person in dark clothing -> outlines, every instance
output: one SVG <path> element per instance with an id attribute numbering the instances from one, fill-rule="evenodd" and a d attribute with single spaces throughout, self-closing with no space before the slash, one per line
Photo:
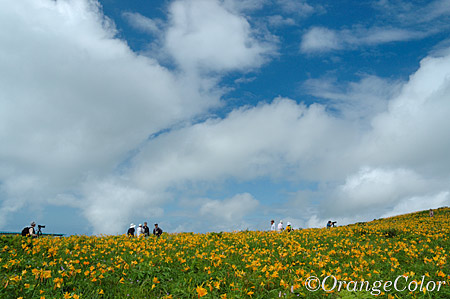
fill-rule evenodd
<path id="1" fill-rule="evenodd" d="M 130 227 L 127 232 L 127 236 L 130 237 L 134 237 L 135 235 L 135 225 L 132 223 L 130 226 Z"/>
<path id="2" fill-rule="evenodd" d="M 328 220 L 327 227 L 326 225 L 327 229 L 328 229 L 332 227 L 335 227 L 335 223 L 336 225 L 337 221 L 332 222 L 331 219 L 329 222 Z"/>
<path id="3" fill-rule="evenodd" d="M 153 225 L 156 227 L 153 230 L 153 235 L 154 235 L 158 237 L 164 232 L 162 230 L 159 226 L 158 228 L 158 224 Z"/>
<path id="4" fill-rule="evenodd" d="M 149 236 L 149 227 L 147 226 L 147 222 L 144 222 L 144 226 L 143 227 L 144 231 L 144 235 L 145 237 Z"/>
<path id="5" fill-rule="evenodd" d="M 148 226 L 147 222 L 144 222 L 143 229 L 145 238 L 146 237 L 150 235 L 150 230 Z"/>

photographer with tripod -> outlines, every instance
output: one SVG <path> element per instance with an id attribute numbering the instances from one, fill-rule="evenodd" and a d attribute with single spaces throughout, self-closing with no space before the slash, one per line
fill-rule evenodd
<path id="1" fill-rule="evenodd" d="M 35 228 L 36 224 L 33 220 L 30 225 L 31 225 L 30 227 L 26 227 L 22 230 L 21 235 L 24 236 L 30 236 L 34 238 L 38 237 L 38 236 L 35 232 Z"/>
<path id="2" fill-rule="evenodd" d="M 36 224 L 33 220 L 30 225 L 31 225 L 30 227 L 26 227 L 22 230 L 21 235 L 24 236 L 31 236 L 32 238 L 36 238 L 42 235 L 42 233 L 41 228 L 45 228 L 45 225 L 38 225 L 38 230 L 36 233 L 35 228 Z"/>
<path id="3" fill-rule="evenodd" d="M 337 221 L 332 222 L 331 220 L 329 221 L 328 221 L 327 225 L 327 229 L 332 228 L 330 227 L 335 227 L 335 223 L 336 225 Z"/>

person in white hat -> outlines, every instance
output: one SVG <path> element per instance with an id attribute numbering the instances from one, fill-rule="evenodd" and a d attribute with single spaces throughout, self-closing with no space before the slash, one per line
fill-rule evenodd
<path id="1" fill-rule="evenodd" d="M 135 226 L 132 222 L 130 225 L 130 227 L 127 232 L 127 236 L 132 237 L 134 237 L 135 233 Z"/>
<path id="2" fill-rule="evenodd" d="M 136 236 L 139 237 L 142 235 L 143 237 L 144 235 L 144 230 L 142 224 L 139 224 L 139 225 L 136 231 Z"/>
<path id="3" fill-rule="evenodd" d="M 284 230 L 283 223 L 283 222 L 281 219 L 278 225 L 277 230 L 279 232 L 280 232 Z"/>

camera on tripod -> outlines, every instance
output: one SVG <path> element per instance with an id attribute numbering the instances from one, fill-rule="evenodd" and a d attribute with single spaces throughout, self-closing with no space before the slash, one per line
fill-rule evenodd
<path id="1" fill-rule="evenodd" d="M 38 237 L 42 235 L 42 233 L 41 229 L 46 227 L 44 226 L 46 225 L 38 225 L 38 229 L 37 234 Z"/>

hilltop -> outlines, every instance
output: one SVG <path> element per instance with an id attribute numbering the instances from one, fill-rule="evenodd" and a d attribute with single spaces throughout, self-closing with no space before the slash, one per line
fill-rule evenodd
<path id="1" fill-rule="evenodd" d="M 450 298 L 449 241 L 449 207 L 435 210 L 435 217 L 429 217 L 428 211 L 424 211 L 328 229 L 324 228 L 306 229 L 280 233 L 261 231 L 197 234 L 188 233 L 166 234 L 159 238 L 129 238 L 122 236 L 89 237 L 85 236 L 51 237 L 32 239 L 15 236 L 1 236 L 0 241 L 0 298 L 166 298 L 299 298 L 321 298 L 325 296 L 332 298 L 372 298 L 374 294 L 385 297 L 418 298 Z"/>

